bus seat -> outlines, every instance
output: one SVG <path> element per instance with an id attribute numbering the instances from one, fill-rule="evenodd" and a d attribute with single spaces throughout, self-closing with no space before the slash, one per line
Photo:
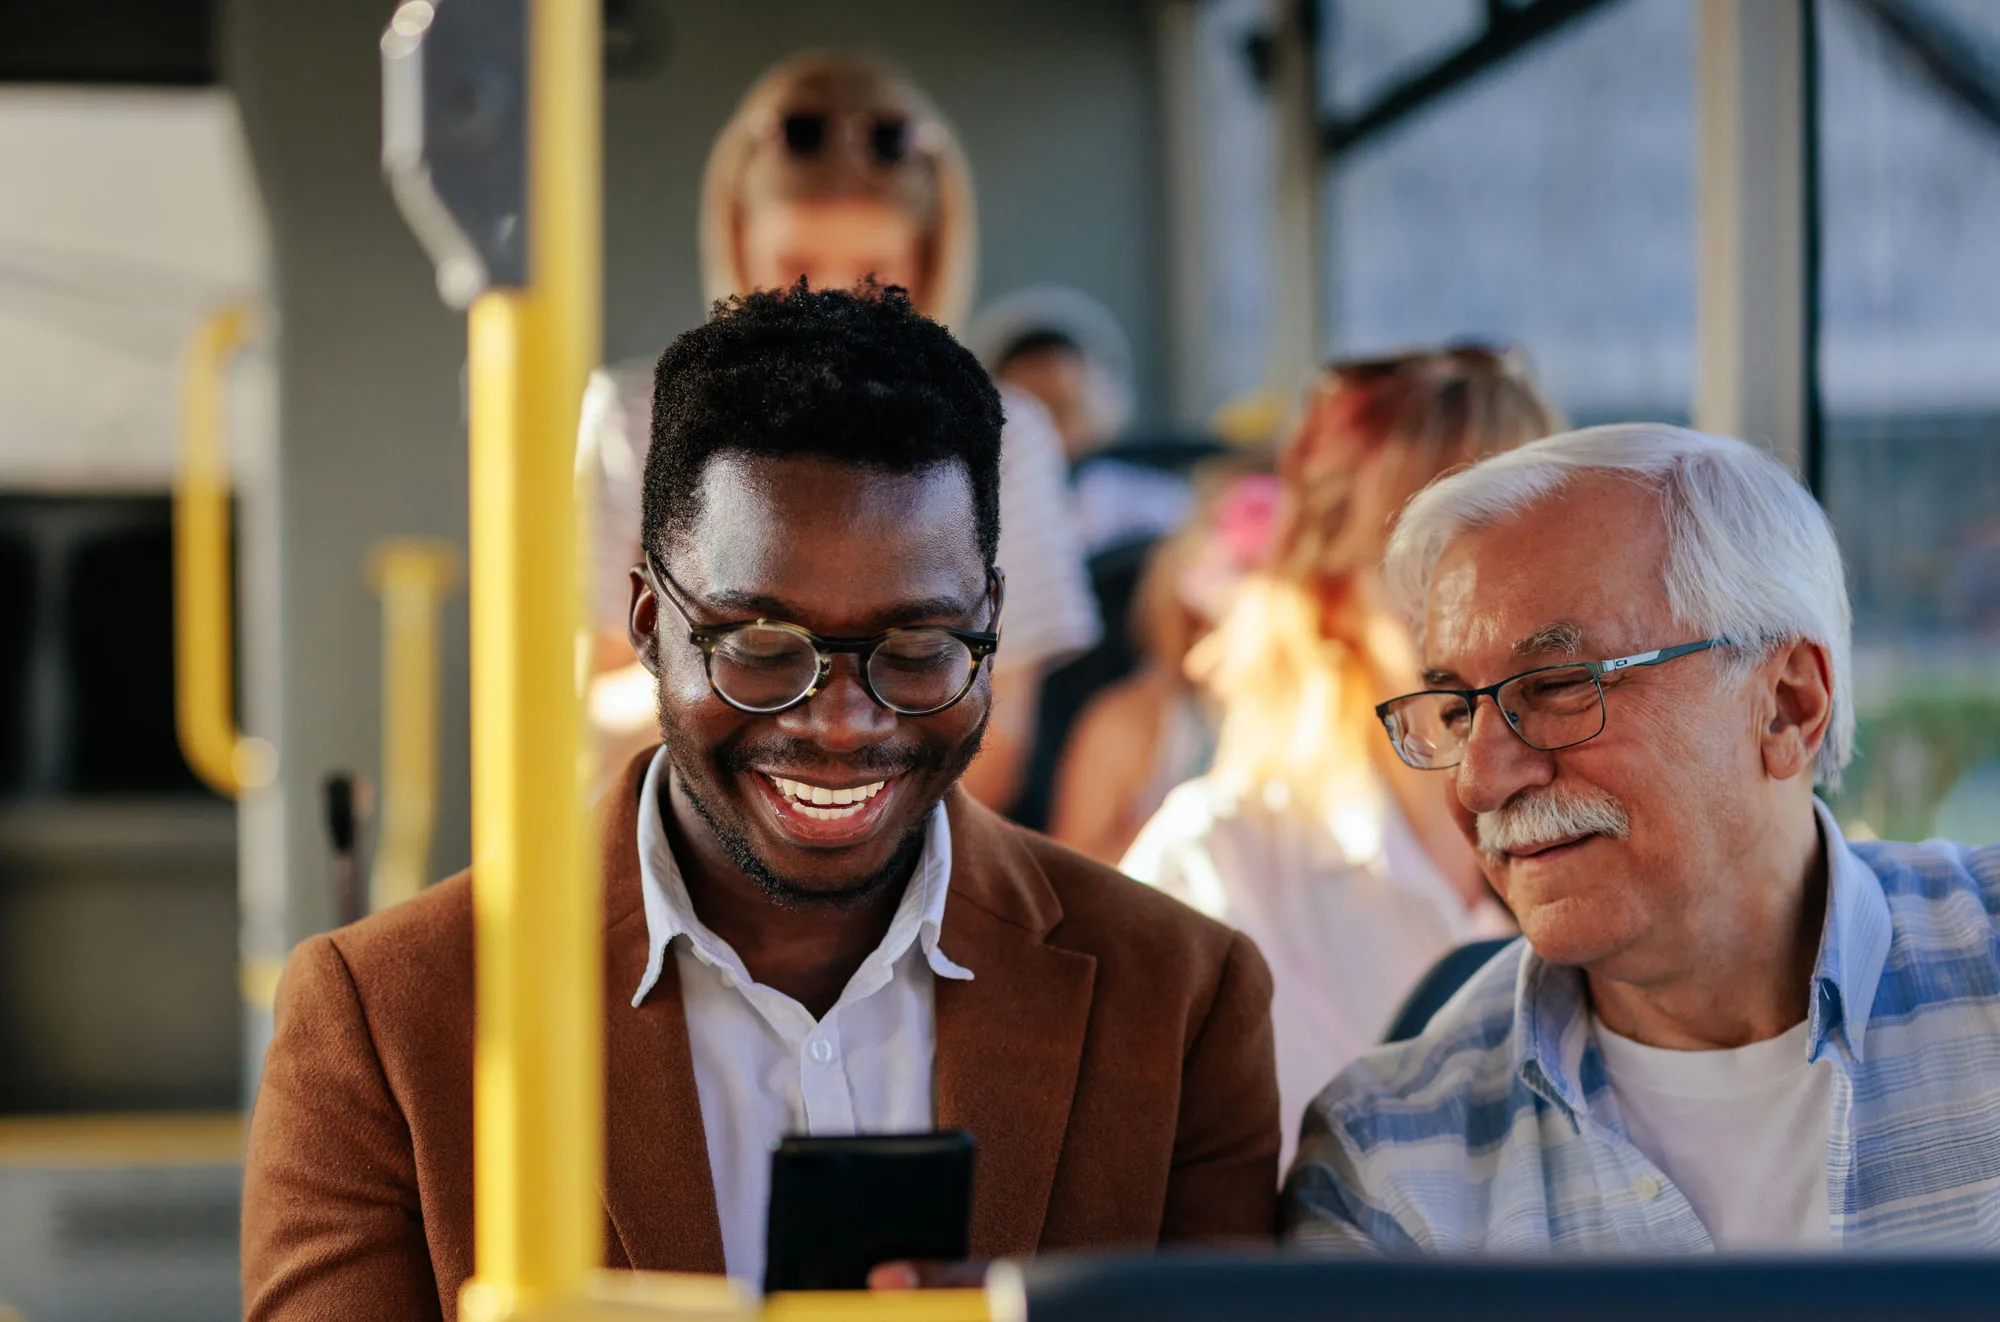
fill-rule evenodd
<path id="1" fill-rule="evenodd" d="M 1410 1040 L 1421 1034 L 1435 1013 L 1481 968 L 1516 938 L 1492 938 L 1468 943 L 1447 952 L 1419 981 L 1400 1006 L 1383 1038 L 1385 1044 Z"/>

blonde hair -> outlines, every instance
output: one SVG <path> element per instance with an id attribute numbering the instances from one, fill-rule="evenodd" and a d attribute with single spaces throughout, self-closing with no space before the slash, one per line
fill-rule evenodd
<path id="1" fill-rule="evenodd" d="M 749 291 L 739 246 L 743 208 L 772 199 L 802 197 L 872 197 L 916 219 L 923 236 L 923 289 L 909 291 L 920 311 L 947 326 L 962 322 L 970 308 L 976 273 L 976 216 L 970 170 L 954 132 L 933 103 L 912 81 L 880 60 L 863 56 L 808 50 L 771 67 L 747 92 L 711 148 L 702 184 L 699 239 L 705 294 L 711 302 Z M 871 171 L 833 151 L 810 162 L 789 159 L 771 148 L 784 115 L 804 110 L 842 117 L 878 115 L 906 120 L 912 128 L 913 151 L 895 166 Z"/>
<path id="2" fill-rule="evenodd" d="M 1224 713 L 1213 772 L 1244 786 L 1283 787 L 1294 801 L 1329 812 L 1343 795 L 1372 792 L 1369 740 L 1379 738 L 1372 709 L 1381 670 L 1415 672 L 1414 650 L 1407 634 L 1381 610 L 1360 610 L 1367 637 L 1330 637 L 1329 608 L 1352 604 L 1380 563 L 1395 517 L 1410 497 L 1438 476 L 1562 428 L 1560 413 L 1541 394 L 1520 354 L 1466 346 L 1330 365 L 1317 378 L 1280 460 L 1281 494 L 1273 540 L 1263 568 L 1239 588 L 1226 619 L 1189 655 L 1188 671 L 1221 701 Z M 1373 510 L 1391 511 L 1379 525 L 1356 515 Z"/>
<path id="3" fill-rule="evenodd" d="M 1186 657 L 1218 621 L 1187 596 L 1186 575 L 1219 546 L 1225 573 L 1249 574 L 1268 536 L 1267 522 L 1258 520 L 1253 508 L 1257 495 L 1274 481 L 1268 457 L 1246 455 L 1207 461 L 1192 473 L 1195 503 L 1178 530 L 1160 539 L 1148 555 L 1133 593 L 1130 621 L 1131 638 L 1142 655 L 1184 673 Z M 1233 514 L 1234 535 L 1217 524 Z M 1219 605 L 1218 613 L 1226 614 L 1227 605 Z M 1241 548 L 1232 543 L 1248 540 Z"/>

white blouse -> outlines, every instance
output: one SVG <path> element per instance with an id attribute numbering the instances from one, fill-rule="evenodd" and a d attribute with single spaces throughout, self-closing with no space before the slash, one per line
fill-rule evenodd
<path id="1" fill-rule="evenodd" d="M 1515 933 L 1511 916 L 1490 897 L 1471 907 L 1430 861 L 1385 787 L 1358 797 L 1323 821 L 1292 802 L 1281 784 L 1245 791 L 1213 774 L 1175 788 L 1129 849 L 1121 869 L 1252 937 L 1270 966 L 1275 988 L 1273 1010 L 1284 1141 L 1281 1169 L 1290 1163 L 1305 1107 L 1347 1063 L 1378 1041 L 1408 992 L 1442 955 L 1464 942 Z"/>

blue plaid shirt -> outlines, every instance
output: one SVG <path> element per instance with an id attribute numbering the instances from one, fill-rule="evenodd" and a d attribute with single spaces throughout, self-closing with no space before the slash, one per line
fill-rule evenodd
<path id="1" fill-rule="evenodd" d="M 1300 1245 L 1411 1251 L 1640 1252 L 1712 1250 L 1715 1245 L 1686 1198 L 1627 1138 L 1594 1034 L 1583 978 L 1576 970 L 1546 963 L 1518 940 L 1482 968 L 1415 1041 L 1375 1049 L 1344 1071 L 1308 1110 L 1284 1200 L 1290 1237 Z M 1809 1059 L 1835 1062 L 1827 1175 L 1834 1247 L 2000 1245 L 2000 845 L 1847 843 L 1822 805 L 1817 811 L 1830 863 L 1828 907 L 1811 989 Z"/>

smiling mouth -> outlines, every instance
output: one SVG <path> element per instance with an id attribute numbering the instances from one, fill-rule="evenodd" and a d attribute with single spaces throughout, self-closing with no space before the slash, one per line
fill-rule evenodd
<path id="1" fill-rule="evenodd" d="M 833 788 L 761 772 L 788 810 L 808 819 L 825 822 L 844 821 L 861 815 L 873 799 L 891 782 L 884 780 L 849 787 Z"/>

